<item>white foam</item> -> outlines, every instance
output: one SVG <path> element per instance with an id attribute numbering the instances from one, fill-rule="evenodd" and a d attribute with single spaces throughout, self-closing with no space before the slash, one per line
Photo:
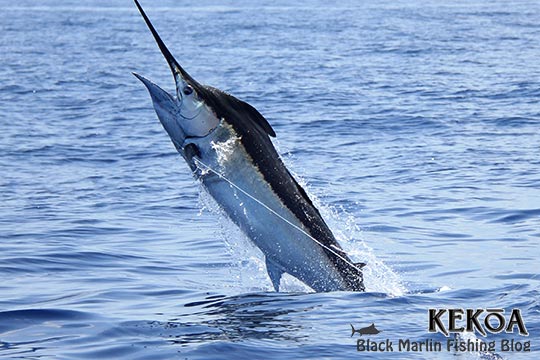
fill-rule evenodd
<path id="1" fill-rule="evenodd" d="M 372 292 L 380 292 L 385 293 L 391 296 L 402 296 L 408 292 L 400 276 L 380 259 L 376 255 L 373 250 L 362 237 L 362 233 L 354 216 L 348 213 L 343 209 L 338 210 L 325 205 L 321 204 L 317 196 L 312 195 L 303 183 L 302 184 L 325 220 L 332 230 L 337 240 L 355 263 L 362 262 L 368 264 L 363 268 L 364 282 L 367 291 Z"/>
<path id="2" fill-rule="evenodd" d="M 215 142 L 211 142 L 211 147 L 216 151 L 218 163 L 222 168 L 226 164 L 234 150 L 237 146 L 239 139 L 235 137 L 231 137 L 225 141 Z M 205 168 L 201 170 L 206 170 Z"/>

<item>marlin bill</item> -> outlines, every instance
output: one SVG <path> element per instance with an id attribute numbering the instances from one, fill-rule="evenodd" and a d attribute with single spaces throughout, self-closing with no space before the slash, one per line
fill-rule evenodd
<path id="1" fill-rule="evenodd" d="M 321 215 L 304 190 L 287 169 L 274 147 L 270 138 L 277 136 L 269 123 L 253 106 L 231 95 L 213 87 L 200 84 L 183 69 L 165 45 L 139 3 L 135 3 L 173 73 L 177 94 L 171 95 L 149 80 L 139 75 L 133 74 L 148 88 L 157 116 L 176 149 L 186 161 L 195 177 L 215 200 L 221 209 L 264 254 L 267 272 L 275 290 L 279 291 L 282 274 L 287 273 L 297 278 L 317 292 L 338 291 L 364 291 L 362 268 L 364 263 L 353 263 L 341 247 Z"/>

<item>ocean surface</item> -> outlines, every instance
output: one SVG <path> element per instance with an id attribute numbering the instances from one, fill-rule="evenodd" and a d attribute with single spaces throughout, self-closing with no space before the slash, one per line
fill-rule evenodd
<path id="1" fill-rule="evenodd" d="M 290 169 L 302 183 L 353 260 L 367 262 L 365 273 L 366 292 L 314 293 L 293 278 L 284 279 L 282 293 L 273 292 L 260 255 L 199 187 L 158 121 L 146 89 L 130 72 L 137 72 L 172 92 L 174 79 L 137 10 L 130 0 L 0 1 L 0 245 L 0 359 L 342 359 L 373 358 L 418 359 L 537 359 L 540 343 L 540 3 L 533 1 L 345 1 L 336 3 L 314 0 L 299 4 L 286 1 L 141 1 L 152 21 L 179 62 L 201 83 L 213 85 L 251 103 L 269 120 L 278 135 L 274 142 Z M 428 332 L 428 308 L 487 308 L 520 309 L 529 337 L 513 333 L 471 335 L 470 341 L 530 341 L 530 352 L 515 351 L 397 351 L 397 339 L 447 342 L 445 335 Z M 394 352 L 357 352 L 357 339 L 393 340 Z M 358 329 L 374 323 L 381 334 L 351 337 L 351 324 Z"/>

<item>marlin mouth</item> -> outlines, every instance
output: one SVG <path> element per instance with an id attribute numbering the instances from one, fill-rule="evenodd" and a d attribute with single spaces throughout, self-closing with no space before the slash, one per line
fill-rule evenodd
<path id="1" fill-rule="evenodd" d="M 207 105 L 205 101 L 207 90 L 190 76 L 180 65 L 166 46 L 142 8 L 138 0 L 134 1 L 145 22 L 167 62 L 175 80 L 176 90 L 176 97 L 171 95 L 149 80 L 139 75 L 135 75 L 147 88 L 152 98 L 159 119 L 171 138 L 178 142 L 182 142 L 186 135 L 195 136 L 201 136 L 205 135 L 217 124 L 217 120 L 209 114 L 203 114 Z"/>

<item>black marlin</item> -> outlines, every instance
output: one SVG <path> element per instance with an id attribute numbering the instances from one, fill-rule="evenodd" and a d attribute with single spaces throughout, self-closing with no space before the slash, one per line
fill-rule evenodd
<path id="1" fill-rule="evenodd" d="M 168 50 L 137 0 L 134 1 L 169 65 L 176 83 L 176 96 L 171 95 L 140 75 L 134 74 L 147 87 L 160 122 L 170 137 L 177 151 L 183 156 L 195 176 L 228 216 L 264 254 L 268 274 L 274 287 L 278 291 L 282 274 L 287 273 L 302 281 L 316 291 L 335 291 L 339 290 L 364 291 L 363 277 L 361 269 L 364 264 L 354 264 L 340 246 L 319 212 L 303 189 L 287 169 L 275 149 L 270 138 L 277 136 L 269 123 L 254 107 L 221 90 L 200 84 L 183 69 Z"/>

